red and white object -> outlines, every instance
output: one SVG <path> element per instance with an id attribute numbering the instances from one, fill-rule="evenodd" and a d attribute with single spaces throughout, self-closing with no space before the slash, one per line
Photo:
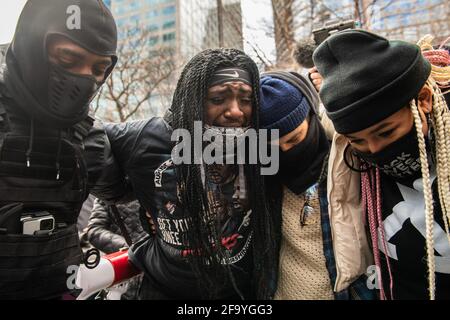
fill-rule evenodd
<path id="1" fill-rule="evenodd" d="M 77 300 L 85 300 L 94 294 L 100 291 L 117 285 L 127 281 L 132 278 L 140 274 L 140 272 L 128 261 L 128 251 L 122 251 L 101 257 L 100 261 L 97 267 L 93 269 L 88 269 L 85 265 L 81 265 L 78 271 L 76 281 L 76 286 L 82 290 L 81 294 L 78 296 Z"/>

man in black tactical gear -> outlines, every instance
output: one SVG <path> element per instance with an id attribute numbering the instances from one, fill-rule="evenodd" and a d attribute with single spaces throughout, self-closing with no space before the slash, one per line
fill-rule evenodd
<path id="1" fill-rule="evenodd" d="M 94 122 L 88 115 L 90 103 L 115 66 L 116 62 L 117 30 L 111 13 L 101 0 L 29 0 L 22 11 L 13 41 L 9 46 L 0 47 L 0 299 L 46 299 L 60 297 L 71 288 L 67 284 L 69 266 L 78 266 L 81 261 L 81 253 L 76 226 L 77 218 L 81 207 L 88 194 L 88 173 L 84 161 L 85 146 L 83 142 Z M 101 175 L 90 174 L 89 178 L 101 185 Z"/>

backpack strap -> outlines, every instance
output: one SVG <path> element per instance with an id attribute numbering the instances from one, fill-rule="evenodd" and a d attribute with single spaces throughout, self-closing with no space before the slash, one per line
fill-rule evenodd
<path id="1" fill-rule="evenodd" d="M 88 135 L 94 124 L 95 120 L 90 114 L 88 117 L 74 126 L 72 127 L 73 131 L 73 138 L 75 143 L 81 144 Z"/>

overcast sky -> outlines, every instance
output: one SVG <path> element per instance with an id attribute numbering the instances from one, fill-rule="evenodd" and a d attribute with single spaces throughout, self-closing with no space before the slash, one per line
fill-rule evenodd
<path id="1" fill-rule="evenodd" d="M 0 44 L 7 43 L 11 41 L 13 36 L 16 24 L 21 11 L 26 1 L 27 0 L 3 0 L 1 4 L 0 17 Z"/>
<path id="2" fill-rule="evenodd" d="M 270 18 L 271 14 L 271 7 L 268 0 L 242 0 L 242 5 L 245 24 L 244 25 L 244 30 L 245 38 L 252 43 L 257 43 L 260 49 L 264 51 L 266 55 L 270 57 L 274 51 L 274 46 L 273 39 L 268 38 L 263 30 L 259 27 L 263 18 Z M 11 42 L 13 36 L 16 24 L 21 11 L 26 1 L 27 0 L 2 0 L 0 14 L 0 44 Z M 252 55 L 252 51 L 246 43 L 246 51 Z"/>
<path id="3" fill-rule="evenodd" d="M 257 44 L 259 47 L 269 59 L 273 59 L 275 54 L 275 46 L 274 39 L 267 36 L 265 31 L 261 26 L 264 24 L 262 19 L 272 20 L 272 8 L 269 0 L 242 0 L 242 6 L 244 21 L 244 37 L 253 44 Z M 248 54 L 253 55 L 253 53 L 247 42 L 245 44 L 245 49 Z"/>

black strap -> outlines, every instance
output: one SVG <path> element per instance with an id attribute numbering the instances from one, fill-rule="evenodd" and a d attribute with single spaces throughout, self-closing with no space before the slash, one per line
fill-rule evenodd
<path id="1" fill-rule="evenodd" d="M 13 235 L 6 235 L 0 236 L 0 258 L 10 257 L 14 257 L 18 259 L 26 257 L 38 257 L 49 256 L 53 254 L 74 248 L 75 249 L 79 248 L 79 239 L 76 227 L 72 226 L 65 230 L 51 235 L 42 237 L 36 236 Z M 51 261 L 51 257 L 47 257 L 47 261 Z"/>
<path id="2" fill-rule="evenodd" d="M 2 94 L 2 85 L 0 82 L 0 150 L 1 150 L 3 143 L 3 136 L 10 130 L 9 125 L 9 119 L 7 114 L 6 109 L 4 106 L 4 102 L 2 101 L 4 98 Z"/>
<path id="3" fill-rule="evenodd" d="M 165 114 L 163 118 L 165 122 L 166 121 L 171 127 L 173 124 L 173 114 L 171 110 L 169 109 Z"/>
<path id="4" fill-rule="evenodd" d="M 54 189 L 34 188 L 13 188 L 9 187 L 7 188 L 0 188 L 0 193 L 2 196 L 2 201 L 7 202 L 22 202 L 26 203 L 35 202 L 56 202 L 54 201 L 63 202 L 76 203 L 84 201 L 84 190 L 72 190 L 62 189 L 58 190 Z"/>
<path id="5" fill-rule="evenodd" d="M 5 222 L 13 216 L 21 214 L 23 210 L 23 204 L 21 203 L 12 203 L 0 208 L 0 228 L 4 228 L 5 226 L 4 227 Z M 0 257 L 2 252 L 0 250 Z M 0 242 L 0 248 L 2 244 Z"/>
<path id="6" fill-rule="evenodd" d="M 121 231 L 121 232 L 130 248 L 133 243 L 129 233 L 124 224 L 116 205 L 111 205 L 110 207 L 112 212 L 119 227 Z"/>
<path id="7" fill-rule="evenodd" d="M 0 94 L 0 124 L 2 124 L 6 122 L 6 110 L 3 105 L 1 98 L 1 92 Z"/>
<path id="8" fill-rule="evenodd" d="M 0 177 L 7 177 L 24 178 L 40 180 L 46 180 L 55 181 L 59 172 L 59 181 L 66 181 L 72 178 L 75 170 L 72 168 L 60 168 L 59 170 L 55 167 L 52 168 L 44 166 L 39 166 L 34 163 L 33 166 L 29 167 L 29 168 L 25 166 L 27 160 L 24 160 L 23 165 L 16 163 L 8 163 L 0 161 Z"/>
<path id="9" fill-rule="evenodd" d="M 73 136 L 77 143 L 83 143 L 83 142 L 88 135 L 94 124 L 95 120 L 93 117 L 89 116 L 88 117 L 79 123 L 74 126 L 73 127 Z"/>

